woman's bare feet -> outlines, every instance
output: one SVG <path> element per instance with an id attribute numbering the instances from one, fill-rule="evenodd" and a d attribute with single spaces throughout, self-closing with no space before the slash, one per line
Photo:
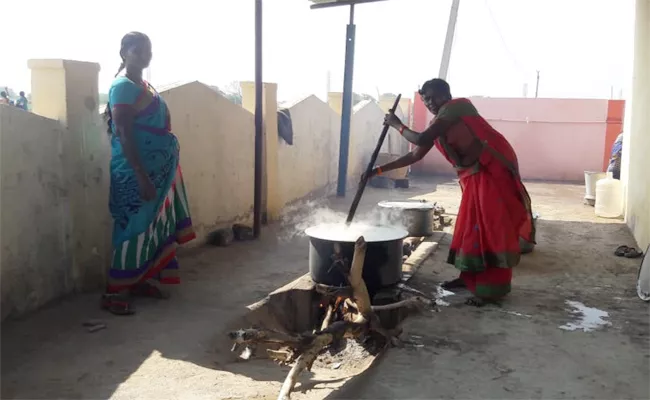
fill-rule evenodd
<path id="1" fill-rule="evenodd" d="M 473 296 L 469 298 L 465 301 L 466 306 L 467 305 L 470 305 L 476 307 L 481 307 L 485 305 L 486 303 L 483 299 Z"/>
<path id="2" fill-rule="evenodd" d="M 482 307 L 488 304 L 500 305 L 500 302 L 497 300 L 493 300 L 472 296 L 465 301 L 465 304 L 468 305 L 476 307 Z"/>

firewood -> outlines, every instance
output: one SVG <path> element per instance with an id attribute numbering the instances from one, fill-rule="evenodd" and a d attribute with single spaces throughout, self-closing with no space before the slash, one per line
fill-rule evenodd
<path id="1" fill-rule="evenodd" d="M 278 343 L 293 346 L 298 346 L 304 342 L 304 337 L 300 335 L 293 335 L 271 330 L 252 328 L 247 329 L 242 329 L 228 333 L 229 338 L 234 341 L 234 345 L 261 343 Z"/>
<path id="2" fill-rule="evenodd" d="M 334 306 L 330 304 L 331 305 L 328 305 L 326 313 L 321 325 L 321 331 L 325 330 L 330 324 L 331 321 L 333 316 L 334 310 Z"/>
<path id="3" fill-rule="evenodd" d="M 400 301 L 385 305 L 372 306 L 372 311 L 375 312 L 394 310 L 400 308 L 421 308 L 425 306 L 430 306 L 434 303 L 431 300 L 421 296 L 416 296 Z"/>
<path id="4" fill-rule="evenodd" d="M 352 290 L 349 286 L 337 287 L 333 287 L 321 284 L 315 284 L 315 291 L 319 294 L 324 296 L 337 297 L 352 297 Z"/>
<path id="5" fill-rule="evenodd" d="M 350 298 L 346 298 L 344 301 L 344 306 L 348 309 L 352 309 L 355 311 L 353 312 L 358 312 L 358 307 Z"/>
<path id="6" fill-rule="evenodd" d="M 295 385 L 299 375 L 307 366 L 312 364 L 322 349 L 331 343 L 333 339 L 333 335 L 329 334 L 324 334 L 316 337 L 312 345 L 298 357 L 296 361 L 285 380 L 278 396 L 278 400 L 289 400 L 291 391 Z"/>
<path id="7" fill-rule="evenodd" d="M 291 363 L 295 355 L 293 350 L 289 347 L 285 347 L 279 350 L 267 349 L 266 351 L 268 356 L 273 359 L 282 364 Z"/>
<path id="8" fill-rule="evenodd" d="M 400 343 L 398 337 L 401 332 L 401 328 L 389 330 L 383 328 L 376 312 L 431 304 L 430 300 L 420 296 L 383 306 L 372 306 L 368 290 L 363 278 L 363 270 L 367 245 L 362 235 L 355 243 L 354 253 L 350 268 L 346 275 L 349 284 L 349 288 L 332 288 L 322 285 L 316 285 L 317 292 L 326 297 L 321 304 L 327 304 L 327 309 L 319 331 L 297 335 L 255 328 L 238 330 L 229 334 L 235 345 L 244 345 L 252 347 L 257 343 L 272 343 L 284 345 L 280 350 L 267 350 L 267 355 L 280 362 L 289 362 L 297 356 L 296 360 L 285 380 L 278 396 L 278 400 L 288 400 L 302 370 L 310 370 L 318 355 L 327 347 L 344 338 L 360 338 L 369 333 L 374 332 L 384 337 L 386 347 L 390 344 L 396 345 Z M 343 320 L 333 320 L 342 302 Z M 333 296 L 337 299 L 335 304 L 331 304 Z"/>
<path id="9" fill-rule="evenodd" d="M 409 286 L 403 283 L 399 283 L 395 286 L 403 291 L 423 298 L 431 301 L 432 304 L 435 303 L 435 298 L 427 295 L 427 294 L 419 290 Z"/>
<path id="10" fill-rule="evenodd" d="M 304 370 L 311 370 L 311 367 L 319 354 L 329 345 L 342 338 L 357 337 L 361 335 L 366 329 L 366 324 L 360 324 L 341 321 L 336 321 L 326 329 L 317 333 L 313 339 L 297 359 L 294 365 L 287 376 L 278 395 L 278 400 L 289 400 L 291 392 L 296 384 L 299 374 Z"/>
<path id="11" fill-rule="evenodd" d="M 368 329 L 369 318 L 374 315 L 371 308 L 370 296 L 362 276 L 367 244 L 362 236 L 356 240 L 353 257 L 348 278 L 358 312 L 354 321 L 337 321 L 316 332 L 314 338 L 297 359 L 294 365 L 285 380 L 278 396 L 278 400 L 288 400 L 299 375 L 305 369 L 310 370 L 313 363 L 322 350 L 337 339 L 344 337 L 358 337 Z M 323 327 L 327 319 L 327 314 L 323 324 Z"/>
<path id="12" fill-rule="evenodd" d="M 360 314 L 367 320 L 372 312 L 370 298 L 368 290 L 362 276 L 365 259 L 367 245 L 362 235 L 355 243 L 354 253 L 348 277 L 349 282 L 352 289 L 354 301 Z"/>

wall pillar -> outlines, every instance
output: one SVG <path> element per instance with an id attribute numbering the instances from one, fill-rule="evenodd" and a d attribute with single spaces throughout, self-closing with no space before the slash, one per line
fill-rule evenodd
<path id="1" fill-rule="evenodd" d="M 358 152 L 358 145 L 355 140 L 355 131 L 359 128 L 355 126 L 354 119 L 354 113 L 351 109 L 350 118 L 350 124 L 348 152 L 347 187 L 351 188 L 358 184 L 358 177 L 355 171 L 355 167 L 358 161 L 357 150 Z M 331 109 L 340 117 L 342 116 L 343 92 L 329 92 L 328 95 L 327 102 Z M 337 157 L 340 157 L 339 150 L 337 147 L 336 153 Z M 333 134 L 340 135 L 340 132 L 333 132 Z M 354 101 L 354 92 L 352 101 Z"/>
<path id="2" fill-rule="evenodd" d="M 262 213 L 266 212 L 267 219 L 277 219 L 280 215 L 282 204 L 282 197 L 279 191 L 279 183 L 278 156 L 279 149 L 277 112 L 278 108 L 277 95 L 277 84 L 273 83 L 263 83 L 263 90 L 264 147 L 263 156 L 264 160 L 263 181 L 263 190 Z M 254 114 L 255 110 L 255 82 L 241 82 L 242 98 L 242 105 L 244 109 Z M 294 173 L 291 171 L 285 171 L 285 173 Z"/>
<path id="3" fill-rule="evenodd" d="M 328 95 L 327 102 L 328 104 L 339 116 L 342 115 L 342 101 L 343 93 L 339 92 L 329 92 Z"/>
<path id="4" fill-rule="evenodd" d="M 622 160 L 622 179 L 625 188 L 626 200 L 625 219 L 633 234 L 638 244 L 644 252 L 650 241 L 650 180 L 647 173 L 650 168 L 650 160 L 647 153 L 650 148 L 650 119 L 648 112 L 650 105 L 650 0 L 636 0 L 635 15 L 634 54 L 631 97 L 627 102 L 626 112 L 627 116 L 624 131 L 624 148 Z"/>
<path id="5" fill-rule="evenodd" d="M 28 65 L 32 73 L 32 111 L 36 114 L 58 120 L 67 130 L 64 135 L 63 145 L 64 173 L 68 180 L 67 190 L 70 202 L 69 216 L 72 227 L 71 245 L 73 262 L 72 271 L 75 290 L 89 290 L 99 288 L 104 284 L 107 270 L 110 264 L 112 227 L 107 205 L 110 176 L 109 171 L 110 149 L 106 127 L 99 114 L 98 101 L 98 76 L 100 64 L 56 59 L 48 60 L 29 60 Z"/>

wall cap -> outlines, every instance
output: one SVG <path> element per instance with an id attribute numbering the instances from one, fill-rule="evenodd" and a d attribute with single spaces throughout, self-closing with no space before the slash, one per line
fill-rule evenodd
<path id="1" fill-rule="evenodd" d="M 57 59 L 31 59 L 27 61 L 28 68 L 33 69 L 64 69 L 70 67 L 85 67 L 94 69 L 97 72 L 99 72 L 101 68 L 99 63 L 73 60 Z"/>
<path id="2" fill-rule="evenodd" d="M 277 89 L 277 83 L 265 82 L 263 82 L 263 88 L 267 89 Z M 255 86 L 255 82 L 253 81 L 241 81 L 239 82 L 241 86 Z"/>

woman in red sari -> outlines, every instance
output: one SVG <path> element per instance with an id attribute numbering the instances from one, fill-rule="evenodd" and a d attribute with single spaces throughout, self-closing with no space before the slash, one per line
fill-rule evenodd
<path id="1" fill-rule="evenodd" d="M 410 130 L 393 114 L 387 114 L 385 122 L 400 132 L 405 139 L 417 146 L 412 152 L 390 163 L 373 169 L 372 176 L 410 165 L 420 160 L 435 146 L 457 170 L 462 191 L 462 198 L 447 261 L 460 271 L 460 278 L 442 284 L 447 289 L 466 287 L 475 295 L 468 300 L 468 304 L 478 306 L 499 300 L 511 291 L 512 268 L 520 262 L 520 238 L 529 243 L 536 243 L 530 198 L 520 178 L 516 154 L 506 139 L 483 119 L 469 100 L 464 98 L 452 99 L 448 83 L 440 79 L 432 79 L 423 85 L 420 94 L 426 106 L 436 116 L 428 128 L 420 134 Z"/>

